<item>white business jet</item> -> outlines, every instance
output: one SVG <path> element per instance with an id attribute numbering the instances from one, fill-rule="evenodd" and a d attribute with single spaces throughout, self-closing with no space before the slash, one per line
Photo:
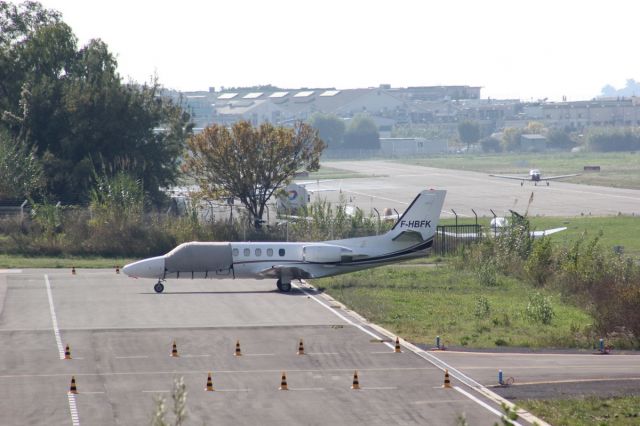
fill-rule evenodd
<path id="1" fill-rule="evenodd" d="M 130 277 L 158 279 L 153 289 L 160 294 L 164 289 L 164 281 L 171 278 L 184 279 L 204 278 L 217 279 L 234 278 L 277 279 L 277 288 L 283 292 L 290 292 L 292 280 L 315 278 L 341 274 L 405 260 L 421 256 L 432 246 L 446 192 L 442 190 L 422 190 L 390 231 L 384 235 L 318 242 L 190 242 L 181 244 L 165 255 L 141 260 L 125 266 L 122 271 Z"/>

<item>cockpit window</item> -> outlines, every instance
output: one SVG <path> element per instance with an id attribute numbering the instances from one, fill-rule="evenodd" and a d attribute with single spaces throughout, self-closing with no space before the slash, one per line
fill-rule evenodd
<path id="1" fill-rule="evenodd" d="M 281 248 L 280 250 L 279 248 L 279 256 L 281 256 L 281 257 L 285 256 L 285 249 Z"/>

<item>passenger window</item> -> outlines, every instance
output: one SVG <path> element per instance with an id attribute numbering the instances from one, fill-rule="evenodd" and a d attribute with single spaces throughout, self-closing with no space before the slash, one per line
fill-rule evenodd
<path id="1" fill-rule="evenodd" d="M 249 248 L 245 248 L 244 251 L 244 256 L 248 257 L 249 255 L 250 257 L 250 250 Z"/>
<path id="2" fill-rule="evenodd" d="M 239 255 L 239 250 L 238 248 L 234 248 L 232 252 L 234 257 Z"/>
<path id="3" fill-rule="evenodd" d="M 279 248 L 279 256 L 285 256 L 285 249 L 281 248 L 280 250 Z"/>
<path id="4" fill-rule="evenodd" d="M 260 255 L 261 257 L 261 250 L 260 248 L 256 248 L 255 251 L 255 256 L 259 257 Z"/>
<path id="5" fill-rule="evenodd" d="M 273 257 L 273 250 L 272 248 L 268 248 L 267 251 L 267 256 L 271 257 L 272 255 Z"/>

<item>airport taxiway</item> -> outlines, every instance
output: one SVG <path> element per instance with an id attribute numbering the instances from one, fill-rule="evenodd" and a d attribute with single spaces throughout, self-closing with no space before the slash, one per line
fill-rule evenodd
<path id="1" fill-rule="evenodd" d="M 393 345 L 379 340 L 388 338 L 339 306 L 307 289 L 284 294 L 275 291 L 273 280 L 257 281 L 234 280 L 168 282 L 164 294 L 154 294 L 151 280 L 135 280 L 108 270 L 79 270 L 75 276 L 67 270 L 25 270 L 20 273 L 0 274 L 0 410 L 3 425 L 43 424 L 52 425 L 136 425 L 148 423 L 154 408 L 154 396 L 165 396 L 170 411 L 172 404 L 170 393 L 174 378 L 183 377 L 187 387 L 189 424 L 433 424 L 454 424 L 457 416 L 464 413 L 471 424 L 494 424 L 500 405 L 452 376 L 453 389 L 443 389 L 443 371 L 427 359 L 433 355 L 414 353 L 405 347 L 402 354 L 394 353 Z M 205 392 L 207 372 L 212 371 L 215 392 Z M 279 391 L 282 371 L 286 371 L 289 391 Z M 354 370 L 358 371 L 361 390 L 351 390 Z M 79 395 L 68 395 L 72 375 L 76 380 Z M 304 339 L 306 356 L 296 355 L 300 338 Z M 242 357 L 234 356 L 235 342 L 241 342 Z M 63 360 L 66 345 L 70 345 L 72 360 Z M 174 340 L 180 357 L 169 357 Z"/>
<path id="2" fill-rule="evenodd" d="M 633 214 L 640 215 L 640 190 L 574 184 L 558 181 L 536 186 L 530 181 L 521 186 L 519 181 L 496 178 L 483 173 L 466 171 L 432 168 L 381 160 L 377 161 L 335 161 L 321 163 L 326 166 L 366 174 L 370 177 L 323 181 L 306 185 L 310 190 L 333 189 L 333 191 L 319 192 L 320 196 L 336 203 L 342 195 L 347 202 L 362 208 L 367 214 L 374 206 L 380 211 L 385 208 L 394 208 L 401 213 L 415 197 L 418 192 L 426 188 L 444 189 L 448 191 L 443 210 L 449 214 L 452 208 L 459 214 L 468 217 L 473 217 L 472 208 L 480 216 L 492 217 L 491 208 L 499 215 L 504 215 L 510 208 L 520 212 L 526 211 L 532 192 L 533 199 L 528 209 L 529 215 L 564 216 Z"/>

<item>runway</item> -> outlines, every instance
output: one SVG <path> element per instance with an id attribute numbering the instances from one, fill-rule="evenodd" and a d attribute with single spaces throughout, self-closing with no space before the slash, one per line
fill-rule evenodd
<path id="1" fill-rule="evenodd" d="M 640 215 L 640 190 L 635 190 L 572 184 L 554 180 L 549 186 L 527 182 L 522 186 L 516 181 L 491 177 L 483 173 L 432 168 L 385 161 L 337 161 L 321 163 L 325 166 L 377 176 L 373 177 L 325 181 L 318 184 L 313 183 L 306 186 L 311 190 L 333 189 L 315 194 L 335 203 L 342 196 L 346 201 L 363 209 L 368 214 L 374 206 L 380 211 L 385 208 L 394 208 L 400 212 L 404 210 L 420 190 L 427 188 L 448 190 L 443 211 L 452 216 L 451 209 L 464 216 L 473 217 L 472 208 L 480 216 L 492 217 L 491 208 L 500 216 L 512 209 L 522 212 L 526 211 L 532 192 L 534 197 L 528 210 L 530 216 L 569 216 L 592 215 L 602 216 L 622 214 L 629 215 Z"/>
<path id="2" fill-rule="evenodd" d="M 313 288 L 296 289 L 290 294 L 278 293 L 272 281 L 169 281 L 164 294 L 154 294 L 151 280 L 137 280 L 115 274 L 114 270 L 79 270 L 76 276 L 65 270 L 24 270 L 20 273 L 0 273 L 0 409 L 3 425 L 45 424 L 50 425 L 136 425 L 149 423 L 154 407 L 153 396 L 163 395 L 171 412 L 173 378 L 183 377 L 187 388 L 188 424 L 368 424 L 454 424 L 458 415 L 465 413 L 470 424 L 492 424 L 498 420 L 499 405 L 495 397 L 452 370 L 452 389 L 443 389 L 443 364 L 431 353 L 406 345 L 401 353 L 394 353 L 393 339 L 324 295 L 316 295 Z M 204 392 L 208 371 L 213 373 L 214 392 Z M 289 391 L 279 391 L 282 371 L 286 372 Z M 68 395 L 72 375 L 76 380 L 78 395 Z M 354 370 L 358 370 L 360 390 L 352 390 Z M 305 355 L 296 354 L 301 337 L 304 343 Z M 236 341 L 240 341 L 242 356 L 234 356 Z M 71 360 L 64 360 L 66 345 L 70 345 Z M 179 357 L 170 357 L 174 340 Z"/>

